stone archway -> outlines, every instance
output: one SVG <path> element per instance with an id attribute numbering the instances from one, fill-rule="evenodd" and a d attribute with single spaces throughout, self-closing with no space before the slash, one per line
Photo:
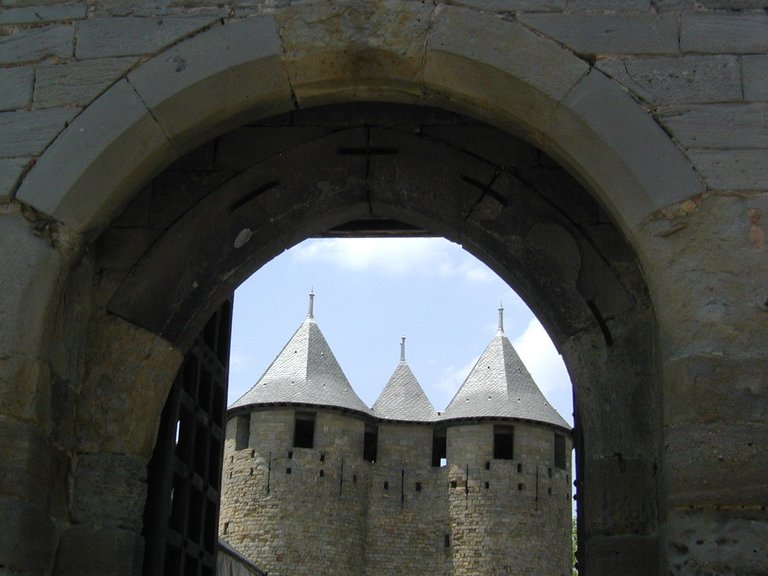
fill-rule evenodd
<path id="1" fill-rule="evenodd" d="M 23 487 L 22 505 L 3 508 L 40 535 L 32 568 L 51 566 L 58 541 L 57 572 L 77 571 L 83 542 L 97 542 L 127 573 L 140 543 L 131 510 L 142 497 L 141 473 L 153 441 L 155 417 L 188 339 L 204 320 L 204 300 L 182 274 L 171 279 L 180 290 L 157 302 L 150 297 L 164 292 L 146 279 L 156 277 L 163 249 L 179 254 L 170 237 L 153 236 L 151 256 L 141 232 L 117 226 L 130 202 L 140 202 L 139 189 L 188 152 L 235 127 L 298 108 L 351 101 L 385 101 L 431 106 L 462 113 L 524 138 L 564 166 L 609 213 L 568 222 L 567 213 L 551 214 L 511 242 L 489 223 L 465 231 L 452 216 L 380 199 L 378 207 L 391 216 L 456 238 L 510 281 L 542 313 L 545 300 L 564 304 L 546 323 L 561 346 L 575 380 L 584 383 L 580 400 L 606 414 L 614 407 L 649 406 L 609 433 L 590 432 L 591 451 L 596 461 L 585 465 L 586 474 L 604 479 L 605 491 L 584 490 L 588 569 L 597 574 L 646 570 L 644 561 L 660 552 L 662 565 L 686 565 L 691 534 L 735 529 L 742 537 L 749 518 L 719 511 L 719 503 L 755 505 L 762 492 L 748 481 L 760 470 L 755 456 L 745 455 L 735 483 L 749 490 L 736 498 L 737 488 L 713 489 L 696 480 L 706 465 L 685 465 L 681 459 L 688 449 L 708 463 L 708 444 L 695 441 L 701 410 L 687 408 L 680 396 L 703 365 L 709 387 L 719 387 L 709 352 L 721 345 L 732 353 L 746 387 L 760 375 L 745 367 L 733 346 L 757 341 L 746 307 L 704 306 L 705 290 L 690 280 L 698 262 L 711 280 L 702 250 L 694 253 L 692 266 L 679 268 L 679 257 L 711 228 L 711 212 L 698 212 L 704 187 L 677 146 L 629 95 L 581 58 L 514 21 L 452 7 L 430 9 L 408 4 L 385 13 L 357 14 L 334 35 L 314 34 L 340 17 L 323 18 L 323 7 L 307 5 L 225 23 L 182 42 L 135 69 L 85 109 L 56 139 L 22 181 L 15 199 L 34 223 L 34 236 L 17 213 L 2 232 L 20 247 L 11 261 L 21 263 L 8 301 L 19 302 L 2 321 L 15 338 L 9 344 L 13 376 L 26 387 L 10 400 L 8 411 L 26 422 L 10 432 L 22 454 L 50 455 L 43 497 Z M 235 258 L 236 267 L 205 270 L 205 296 L 215 302 L 247 271 L 300 237 L 366 214 L 367 201 L 332 196 L 313 199 L 324 220 L 293 214 L 280 242 L 271 245 L 267 234 L 261 252 Z M 603 284 L 575 283 L 573 266 L 557 254 L 563 245 L 598 254 L 586 278 L 608 281 L 605 293 L 583 296 Z M 242 193 L 253 173 L 245 173 L 229 185 L 207 183 L 217 199 Z M 752 429 L 728 425 L 725 437 L 735 454 Z M 625 394 L 610 386 L 615 374 L 648 384 Z M 613 417 L 579 415 L 581 427 L 611 427 Z M 744 291 L 721 275 L 714 283 L 735 298 Z M 743 201 L 718 199 L 715 207 L 738 214 Z M 53 394 L 63 410 L 53 418 L 41 407 Z M 496 211 L 492 194 L 479 193 L 479 210 Z M 538 270 L 534 281 L 514 272 L 521 262 Z M 129 489 L 118 505 L 101 506 L 125 484 Z M 729 235 L 716 249 L 723 254 L 739 244 Z M 191 209 L 174 224 L 188 227 L 197 215 Z M 628 494 L 629 478 L 638 478 L 643 494 Z M 36 470 L 34 458 L 21 457 L 20 470 Z M 407 34 L 390 34 L 405 21 L 412 25 Z M 628 289 L 637 298 L 627 307 L 621 296 Z M 10 545 L 27 552 L 24 534 Z M 585 232 L 576 223 L 589 221 L 600 225 Z M 730 325 L 751 326 L 734 338 Z M 99 260 L 119 263 L 113 270 L 98 267 Z M 681 512 L 703 500 L 704 511 Z M 673 545 L 660 547 L 661 529 Z M 639 447 L 629 455 L 614 445 Z M 726 404 L 733 416 L 746 410 Z M 713 513 L 716 528 L 703 527 Z M 494 181 L 473 178 L 493 189 Z M 136 362 L 144 366 L 137 383 Z M 589 509 L 606 512 L 590 518 Z"/>

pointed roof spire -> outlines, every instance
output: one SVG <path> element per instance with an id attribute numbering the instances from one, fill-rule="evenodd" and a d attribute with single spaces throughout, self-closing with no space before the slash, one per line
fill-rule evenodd
<path id="1" fill-rule="evenodd" d="M 372 408 L 375 415 L 384 419 L 403 421 L 427 422 L 433 420 L 437 413 L 405 360 L 405 337 L 401 337 L 401 359 L 394 372 L 385 386 Z"/>
<path id="2" fill-rule="evenodd" d="M 504 321 L 503 314 L 504 310 L 503 305 L 500 301 L 500 305 L 498 309 L 498 327 L 497 334 L 503 334 L 504 332 Z"/>
<path id="3" fill-rule="evenodd" d="M 471 418 L 511 418 L 538 421 L 569 429 L 569 425 L 548 402 L 528 371 L 509 340 L 503 333 L 503 308 L 499 308 L 499 329 L 441 416 L 440 420 L 449 420 Z"/>
<path id="4" fill-rule="evenodd" d="M 314 303 L 314 299 L 315 295 L 313 291 L 313 289 L 310 290 L 309 296 L 308 313 L 307 318 L 309 319 L 313 319 L 314 317 L 313 313 Z"/>
<path id="5" fill-rule="evenodd" d="M 314 292 L 310 294 L 308 316 L 269 367 L 253 387 L 231 405 L 230 409 L 249 405 L 270 404 L 302 404 L 342 408 L 370 414 L 370 410 L 357 395 L 344 374 L 319 327 L 313 318 L 313 302 Z"/>

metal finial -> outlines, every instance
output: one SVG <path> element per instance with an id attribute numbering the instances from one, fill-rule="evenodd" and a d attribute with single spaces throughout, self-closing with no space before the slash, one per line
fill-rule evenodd
<path id="1" fill-rule="evenodd" d="M 308 317 L 308 318 L 312 319 L 313 317 L 313 312 L 314 298 L 315 294 L 314 294 L 313 290 L 312 290 L 309 295 Z"/>
<path id="2" fill-rule="evenodd" d="M 499 315 L 498 326 L 498 333 L 503 334 L 504 332 L 503 313 L 504 309 L 503 308 L 503 304 L 500 303 L 500 306 L 498 310 Z"/>
<path id="3" fill-rule="evenodd" d="M 400 347 L 401 349 L 400 360 L 401 362 L 405 362 L 405 341 L 406 339 L 404 335 L 401 339 Z"/>

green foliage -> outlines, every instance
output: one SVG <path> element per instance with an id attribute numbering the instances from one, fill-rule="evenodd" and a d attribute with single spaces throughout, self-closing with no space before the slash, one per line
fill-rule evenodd
<path id="1" fill-rule="evenodd" d="M 572 576 L 578 576 L 577 561 L 576 553 L 577 551 L 577 530 L 576 519 L 575 516 L 572 520 Z"/>

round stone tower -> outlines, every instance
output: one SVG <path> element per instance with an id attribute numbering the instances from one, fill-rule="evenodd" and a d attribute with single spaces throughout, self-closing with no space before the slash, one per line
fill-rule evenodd
<path id="1" fill-rule="evenodd" d="M 497 332 L 438 421 L 437 426 L 445 431 L 448 468 L 448 494 L 453 576 L 496 575 L 548 575 L 569 576 L 571 572 L 571 428 L 547 401 L 518 356 L 503 330 L 503 308 L 499 308 L 499 324 Z"/>
<path id="2" fill-rule="evenodd" d="M 313 294 L 308 316 L 255 386 L 228 409 L 219 535 L 269 575 L 381 576 L 401 573 L 413 576 L 492 576 L 508 574 L 570 576 L 571 516 L 570 427 L 547 402 L 503 332 L 503 310 L 499 309 L 499 329 L 444 413 L 436 413 L 405 359 L 405 339 L 401 340 L 400 361 L 372 409 L 366 407 L 350 386 L 313 317 Z"/>
<path id="3" fill-rule="evenodd" d="M 313 317 L 313 295 L 311 295 L 308 316 L 258 382 L 229 408 L 225 443 L 220 520 L 220 535 L 247 558 L 272 575 L 322 575 L 357 576 L 362 573 L 367 497 L 367 464 L 364 459 L 366 422 L 370 420 L 370 410 L 354 392 Z"/>

